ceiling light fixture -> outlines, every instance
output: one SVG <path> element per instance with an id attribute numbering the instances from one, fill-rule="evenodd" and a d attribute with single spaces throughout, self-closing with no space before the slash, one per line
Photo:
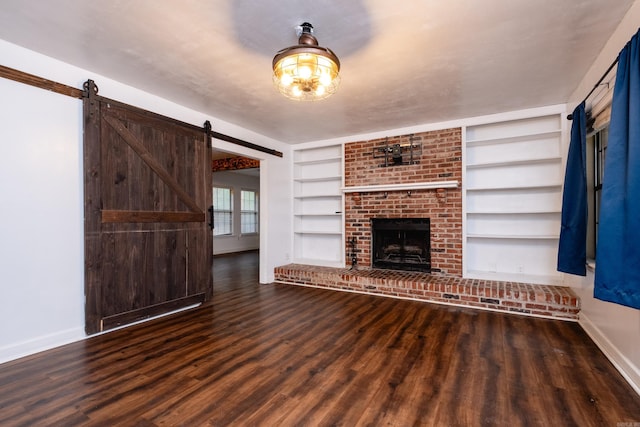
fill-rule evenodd
<path id="1" fill-rule="evenodd" d="M 273 59 L 273 80 L 275 85 L 282 94 L 291 99 L 309 101 L 324 99 L 336 92 L 340 80 L 339 74 L 340 63 L 336 55 L 330 49 L 318 46 L 318 42 L 313 33 L 313 26 L 306 22 L 296 28 L 299 39 L 297 45 L 280 50 Z"/>

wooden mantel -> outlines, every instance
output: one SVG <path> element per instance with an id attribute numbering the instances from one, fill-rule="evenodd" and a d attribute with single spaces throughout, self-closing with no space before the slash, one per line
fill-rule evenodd
<path id="1" fill-rule="evenodd" d="M 399 191 L 414 190 L 429 189 L 452 188 L 459 188 L 459 181 L 455 180 L 451 180 L 449 181 L 443 181 L 421 182 L 401 184 L 389 184 L 375 185 L 355 186 L 343 187 L 342 190 L 345 193 L 367 192 L 388 191 Z"/>

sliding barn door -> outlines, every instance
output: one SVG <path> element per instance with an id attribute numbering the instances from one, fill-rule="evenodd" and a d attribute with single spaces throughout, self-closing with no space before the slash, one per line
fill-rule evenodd
<path id="1" fill-rule="evenodd" d="M 85 254 L 86 333 L 91 334 L 207 300 L 212 292 L 212 234 L 207 221 L 207 210 L 211 203 L 211 160 L 210 131 L 97 96 L 97 86 L 90 81 L 85 84 L 84 112 Z"/>

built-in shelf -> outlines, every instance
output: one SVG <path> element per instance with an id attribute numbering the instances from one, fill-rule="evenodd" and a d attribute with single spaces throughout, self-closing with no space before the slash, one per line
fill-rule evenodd
<path id="1" fill-rule="evenodd" d="M 309 230 L 295 230 L 294 233 L 297 234 L 319 235 L 327 235 L 331 236 L 342 235 L 342 231 L 334 231 L 336 232 L 329 231 Z"/>
<path id="2" fill-rule="evenodd" d="M 335 145 L 298 149 L 294 149 L 293 210 L 294 220 L 292 225 L 293 237 L 293 262 L 306 264 L 330 266 L 342 266 L 344 256 L 343 193 L 341 189 L 343 177 L 343 146 L 339 144 Z"/>
<path id="3" fill-rule="evenodd" d="M 465 165 L 466 176 L 464 194 L 467 209 L 465 213 L 464 261 L 465 277 L 525 281 L 550 284 L 555 273 L 561 211 L 559 206 L 562 187 L 562 135 L 565 122 L 562 111 L 549 114 L 470 126 L 466 129 L 465 158 L 469 161 Z"/>
<path id="4" fill-rule="evenodd" d="M 308 165 L 321 164 L 326 163 L 341 162 L 342 158 L 339 156 L 337 157 L 329 157 L 314 159 L 297 161 L 293 162 L 297 165 Z"/>
<path id="5" fill-rule="evenodd" d="M 467 238 L 482 239 L 517 239 L 526 240 L 535 239 L 546 240 L 553 239 L 557 239 L 560 237 L 557 235 L 515 235 L 481 234 L 467 234 Z"/>
<path id="6" fill-rule="evenodd" d="M 501 211 L 467 211 L 467 215 L 533 215 L 556 214 L 561 214 L 561 209 L 553 210 L 549 210 L 535 210 L 519 211 L 513 210 L 505 211 L 507 210 Z"/>
<path id="7" fill-rule="evenodd" d="M 321 182 L 340 181 L 342 178 L 342 176 L 328 176 L 326 177 L 302 178 L 294 178 L 294 181 L 299 182 Z"/>
<path id="8" fill-rule="evenodd" d="M 299 194 L 294 196 L 295 199 L 325 199 L 329 198 L 333 199 L 341 197 L 339 195 L 331 194 L 319 194 L 305 195 Z"/>
<path id="9" fill-rule="evenodd" d="M 529 139 L 540 139 L 548 137 L 559 137 L 561 133 L 560 129 L 550 131 L 527 133 L 519 135 L 514 135 L 505 137 L 487 138 L 478 139 L 472 140 L 467 140 L 466 143 L 467 147 L 473 146 L 486 145 L 504 144 L 516 142 L 525 141 Z"/>
<path id="10" fill-rule="evenodd" d="M 547 157 L 545 158 L 521 159 L 517 160 L 503 161 L 499 161 L 487 162 L 472 164 L 467 164 L 467 169 L 490 168 L 496 167 L 519 166 L 526 166 L 528 165 L 539 164 L 561 162 L 561 157 Z"/>
<path id="11" fill-rule="evenodd" d="M 492 191 L 490 192 L 499 191 L 524 190 L 530 190 L 556 188 L 562 188 L 561 182 L 556 184 L 549 184 L 533 185 L 535 184 L 524 186 L 503 186 L 487 187 L 467 188 L 466 191 Z"/>
<path id="12" fill-rule="evenodd" d="M 451 188 L 458 188 L 460 183 L 456 180 L 450 181 L 439 181 L 403 184 L 379 185 L 356 186 L 344 187 L 341 190 L 346 193 L 361 192 L 393 191 L 400 191 L 413 190 L 428 189 Z"/>
<path id="13" fill-rule="evenodd" d="M 343 212 L 334 212 L 332 213 L 294 213 L 294 216 L 305 217 L 330 217 L 341 216 Z"/>

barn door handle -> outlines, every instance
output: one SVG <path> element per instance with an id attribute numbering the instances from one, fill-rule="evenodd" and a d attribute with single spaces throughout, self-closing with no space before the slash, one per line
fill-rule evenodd
<path id="1" fill-rule="evenodd" d="M 211 230 L 215 229 L 214 228 L 214 208 L 212 204 L 208 209 L 208 211 L 210 215 L 210 220 L 208 224 Z"/>

